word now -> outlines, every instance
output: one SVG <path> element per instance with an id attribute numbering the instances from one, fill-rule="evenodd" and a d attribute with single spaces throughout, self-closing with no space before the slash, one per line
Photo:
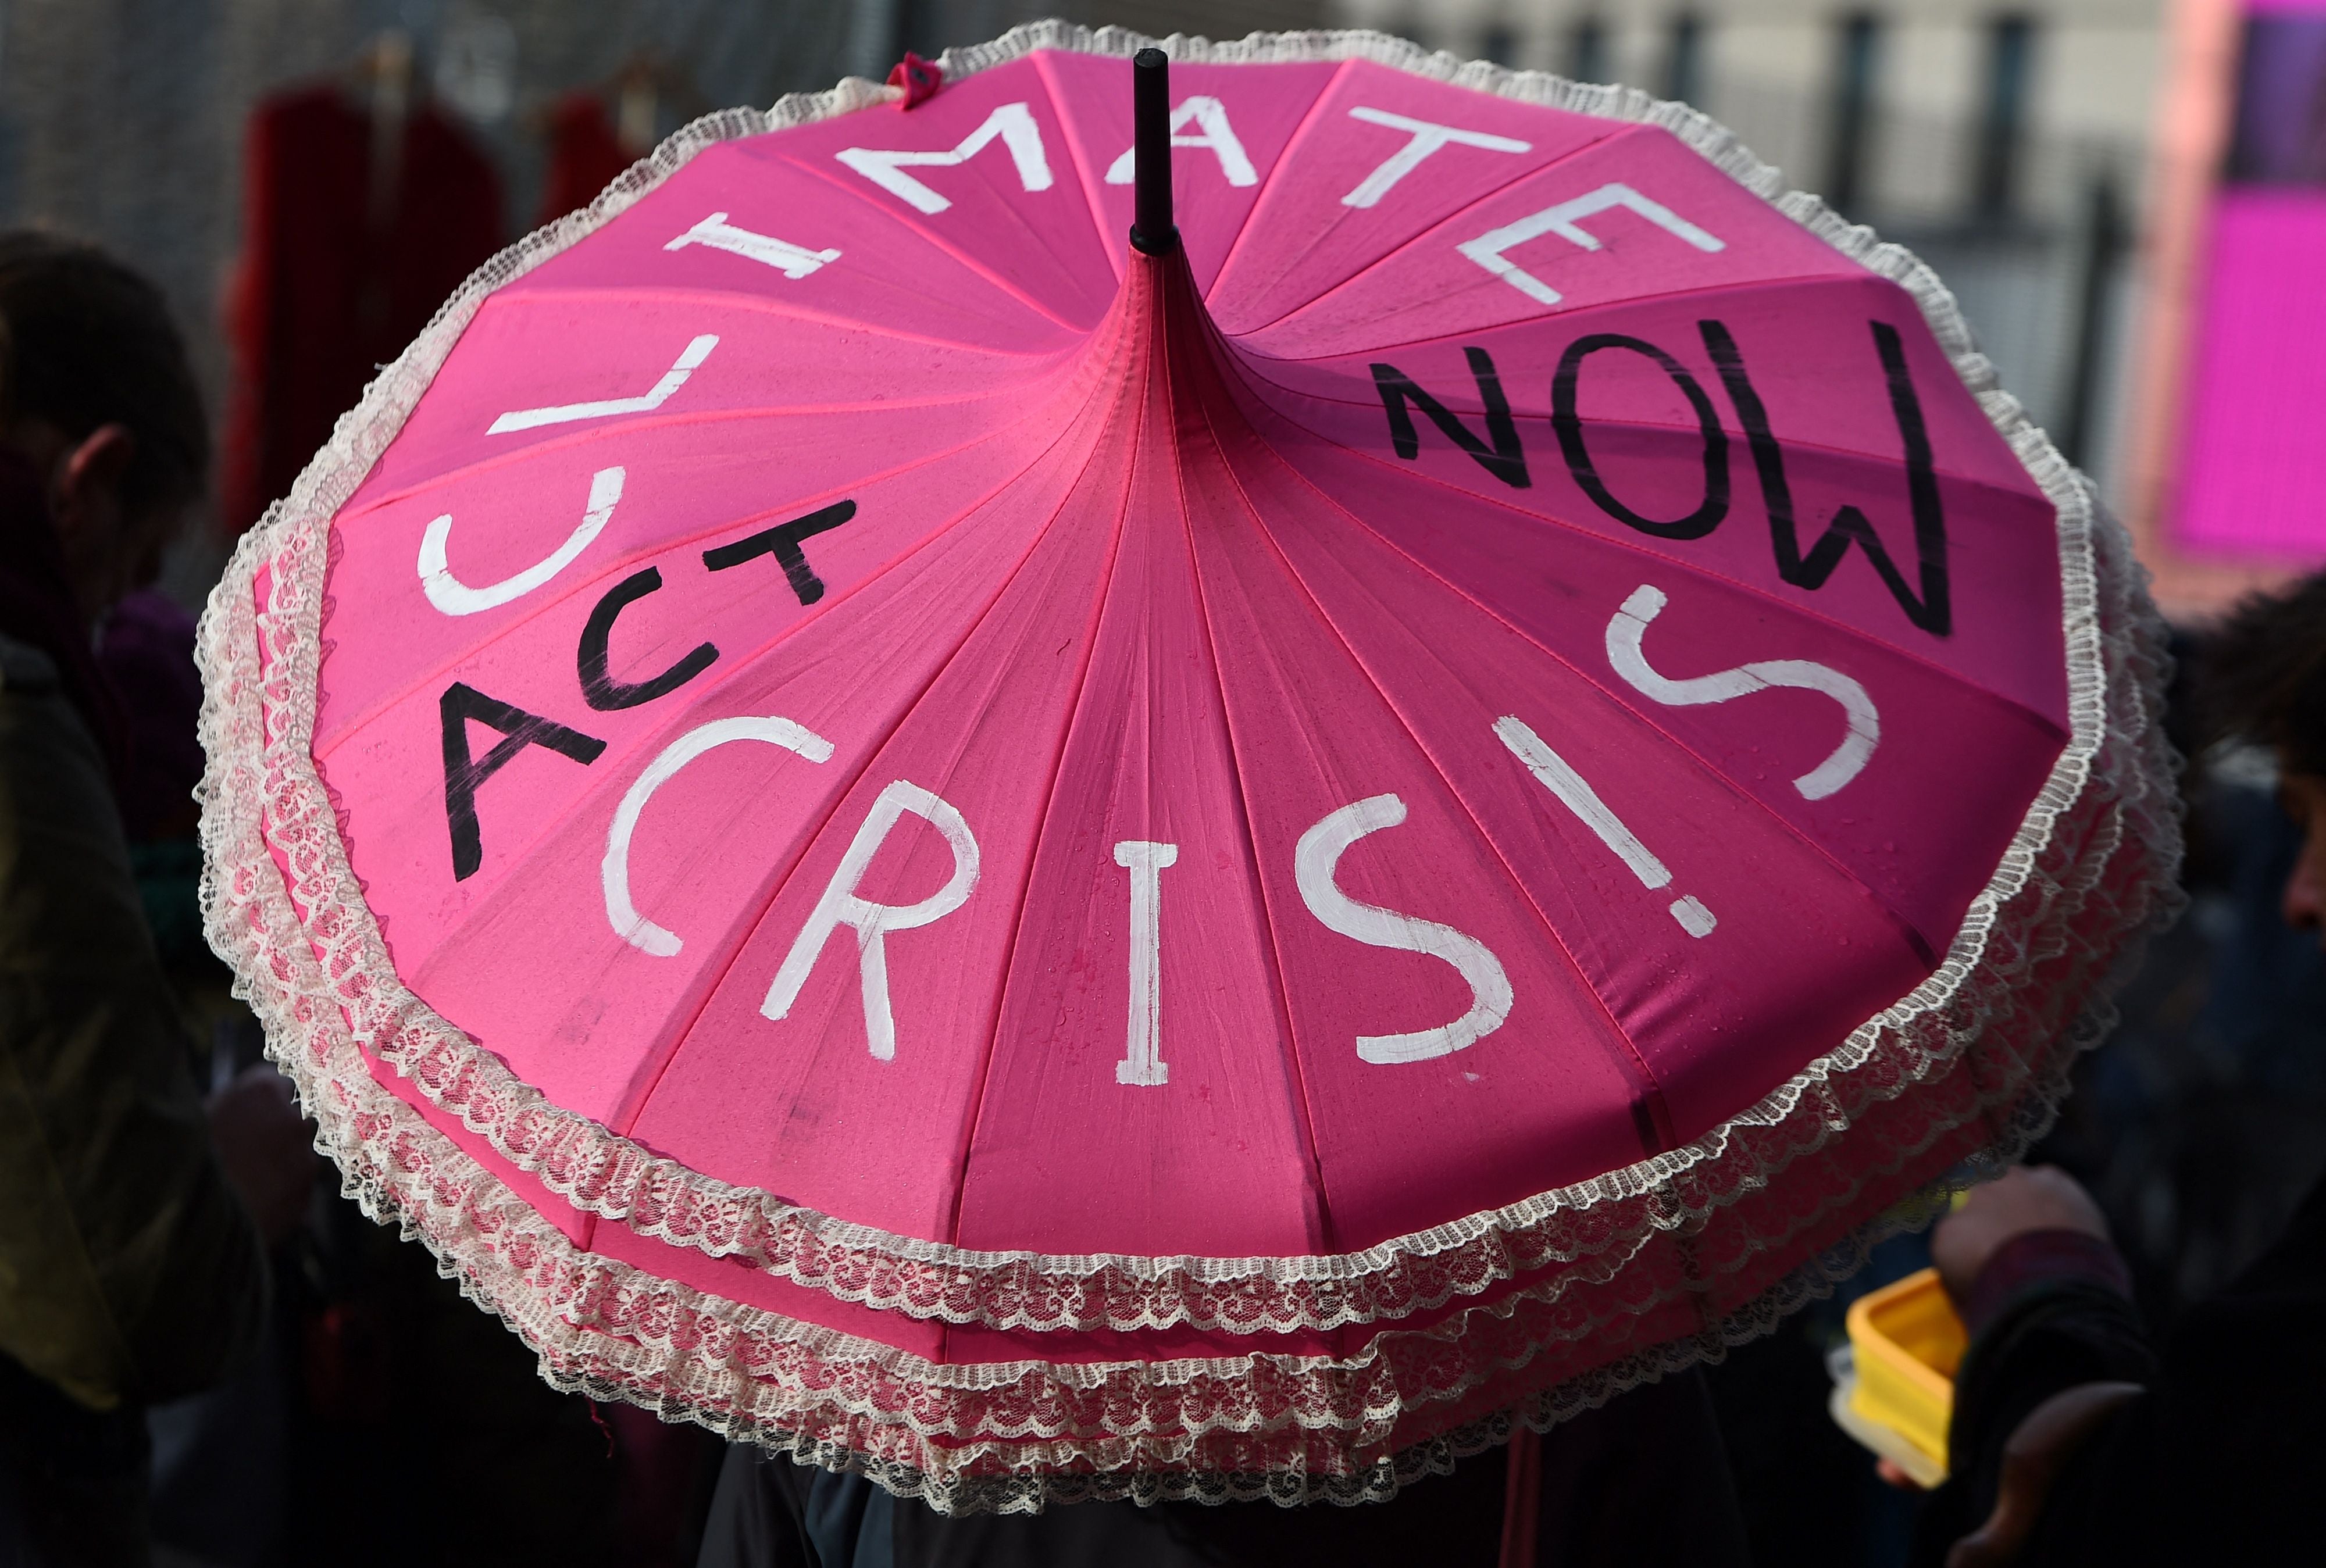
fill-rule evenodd
<path id="1" fill-rule="evenodd" d="M 1596 509 L 1634 532 L 1662 540 L 1694 541 L 1717 529 L 1730 511 L 1729 437 L 1708 392 L 1679 357 L 1651 341 L 1627 334 L 1595 332 L 1576 339 L 1563 350 L 1551 377 L 1549 422 L 1568 475 Z M 1764 503 L 1775 566 L 1782 582 L 1814 591 L 1825 586 L 1853 545 L 1861 551 L 1911 624 L 1937 636 L 1952 634 L 1951 594 L 1946 522 L 1928 426 L 1898 329 L 1878 320 L 1867 322 L 1874 352 L 1901 443 L 1914 547 L 1912 584 L 1857 505 L 1840 506 L 1824 533 L 1804 552 L 1783 450 L 1732 332 L 1723 321 L 1711 318 L 1698 322 L 1698 336 L 1744 431 Z M 1615 495 L 1596 466 L 1580 409 L 1582 376 L 1594 355 L 1629 354 L 1655 366 L 1684 398 L 1696 418 L 1702 478 L 1701 500 L 1684 515 L 1661 518 L 1645 515 Z M 1498 481 L 1514 489 L 1530 488 L 1533 481 L 1521 432 L 1494 360 L 1482 346 L 1463 349 L 1484 415 L 1484 438 L 1399 366 L 1381 361 L 1370 366 L 1395 455 L 1408 461 L 1418 459 L 1421 443 L 1415 412 Z"/>

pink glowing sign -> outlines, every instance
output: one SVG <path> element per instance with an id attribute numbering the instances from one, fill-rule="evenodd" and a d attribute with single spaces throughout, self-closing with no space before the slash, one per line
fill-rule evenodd
<path id="1" fill-rule="evenodd" d="M 2290 561 L 2326 559 L 2326 443 L 2319 438 L 2326 407 L 2326 4 L 2247 0 L 2226 162 L 2203 223 L 2203 262 L 2194 293 L 2191 370 L 2182 398 L 2180 468 L 2172 527 L 2177 545 L 2194 557 Z"/>

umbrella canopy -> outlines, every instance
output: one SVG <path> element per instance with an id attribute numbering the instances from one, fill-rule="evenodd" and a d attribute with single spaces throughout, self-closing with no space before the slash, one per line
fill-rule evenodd
<path id="1" fill-rule="evenodd" d="M 1930 273 L 1796 194 L 1700 115 L 1633 93 L 1453 62 L 1372 33 L 1171 43 L 1176 245 L 1150 181 L 1136 214 L 1130 35 L 1043 24 L 945 58 L 943 90 L 908 105 L 867 83 L 709 120 L 479 274 L 386 375 L 234 561 L 205 621 L 210 923 L 358 1194 L 412 1229 L 540 1351 L 545 1373 L 968 1509 L 1099 1495 L 1359 1498 L 1768 1327 L 1973 1162 L 2014 1156 L 2047 1120 L 2072 1053 L 2106 1025 L 2110 965 L 2163 904 L 2177 847 L 2155 719 L 2156 628 L 2117 530 L 1994 378 Z"/>

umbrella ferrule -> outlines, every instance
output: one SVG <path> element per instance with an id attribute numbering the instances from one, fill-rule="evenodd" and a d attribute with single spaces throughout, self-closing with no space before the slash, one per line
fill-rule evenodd
<path id="1" fill-rule="evenodd" d="M 1179 237 L 1174 222 L 1171 171 L 1171 140 L 1168 56 L 1159 49 L 1150 47 L 1139 51 L 1133 59 L 1134 100 L 1134 221 L 1129 236 L 1132 247 L 1149 255 L 1166 255 L 1177 248 Z"/>

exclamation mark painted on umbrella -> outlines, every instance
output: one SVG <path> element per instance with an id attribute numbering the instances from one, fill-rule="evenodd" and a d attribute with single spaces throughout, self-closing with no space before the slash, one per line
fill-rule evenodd
<path id="1" fill-rule="evenodd" d="M 1494 724 L 1495 734 L 1537 778 L 1622 859 L 1648 890 L 1662 889 L 1672 882 L 1671 873 L 1604 802 L 1586 780 L 1529 727 L 1515 716 L 1504 716 Z M 1667 906 L 1671 916 L 1691 937 L 1702 938 L 1715 929 L 1717 918 L 1694 895 L 1682 895 Z"/>

